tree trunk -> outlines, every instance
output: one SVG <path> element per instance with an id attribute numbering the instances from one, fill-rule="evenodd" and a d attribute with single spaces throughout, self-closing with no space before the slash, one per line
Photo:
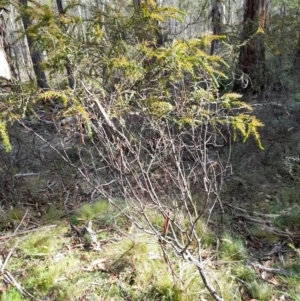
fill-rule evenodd
<path id="1" fill-rule="evenodd" d="M 4 18 L 3 15 L 4 12 L 8 13 L 9 11 L 4 8 L 1 7 L 0 10 L 0 78 L 2 78 L 10 82 L 15 74 L 11 59 L 10 46 L 7 41 L 6 37 L 7 33 L 6 28 L 6 23 Z"/>
<path id="2" fill-rule="evenodd" d="M 66 62 L 65 66 L 68 78 L 69 87 L 72 89 L 76 88 L 75 87 L 75 80 L 70 60 L 67 58 L 66 57 Z M 56 0 L 57 8 L 60 16 L 61 16 L 65 14 L 64 8 L 63 10 L 62 0 Z"/>
<path id="3" fill-rule="evenodd" d="M 300 47 L 300 30 L 298 30 L 297 35 L 297 45 L 293 60 L 293 66 L 292 68 L 296 83 L 299 85 L 300 81 Z"/>
<path id="4" fill-rule="evenodd" d="M 211 13 L 211 17 L 213 29 L 213 35 L 220 35 L 222 31 L 222 28 L 225 11 L 224 13 L 224 3 L 215 0 L 214 4 L 213 2 L 213 7 Z M 217 39 L 213 40 L 212 40 L 211 44 L 210 55 L 214 55 L 219 45 L 219 40 Z"/>
<path id="5" fill-rule="evenodd" d="M 250 80 L 246 88 L 247 91 L 256 93 L 261 91 L 264 89 L 265 73 L 265 51 L 263 38 L 263 34 L 257 32 L 259 29 L 263 30 L 266 26 L 268 6 L 267 4 L 267 0 L 247 0 L 244 13 L 243 29 L 242 34 L 242 44 L 239 57 L 238 69 L 248 76 L 249 80 Z M 236 81 L 233 89 L 239 90 L 241 86 L 245 86 L 245 82 Z"/>
<path id="6" fill-rule="evenodd" d="M 294 69 L 299 75 L 300 59 L 300 30 L 298 33 L 298 38 L 297 47 L 294 59 Z"/>
<path id="7" fill-rule="evenodd" d="M 48 89 L 49 87 L 47 83 L 46 75 L 41 66 L 43 59 L 41 54 L 34 44 L 34 40 L 30 35 L 26 34 L 26 36 L 29 48 L 32 61 L 33 65 L 34 72 L 36 77 L 37 84 L 40 88 L 44 89 Z M 30 19 L 26 14 L 22 14 L 22 20 L 25 31 L 29 28 L 28 27 L 32 25 L 32 23 Z M 28 4 L 27 0 L 19 0 L 20 5 L 24 7 L 28 6 Z"/>

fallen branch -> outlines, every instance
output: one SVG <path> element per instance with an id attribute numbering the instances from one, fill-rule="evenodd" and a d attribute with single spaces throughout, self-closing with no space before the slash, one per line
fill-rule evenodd
<path id="1" fill-rule="evenodd" d="M 207 274 L 204 268 L 202 263 L 198 261 L 191 255 L 189 251 L 185 251 L 184 255 L 183 253 L 183 258 L 193 263 L 197 268 L 201 278 L 205 286 L 209 292 L 216 301 L 224 301 L 224 300 L 216 291 L 212 285 L 209 281 Z"/>
<path id="2" fill-rule="evenodd" d="M 29 297 L 34 300 L 40 300 L 36 298 L 21 286 L 15 279 L 8 271 L 4 271 L 4 280 L 5 282 L 10 284 L 14 286 L 20 293 L 22 295 L 26 297 Z"/>
<path id="3" fill-rule="evenodd" d="M 28 213 L 28 209 L 27 209 L 22 219 L 17 227 L 14 232 L 15 233 L 17 233 L 19 229 L 26 217 Z"/>
<path id="4" fill-rule="evenodd" d="M 13 237 L 26 234 L 33 232 L 34 232 L 44 229 L 56 227 L 58 225 L 50 225 L 48 226 L 47 226 L 36 228 L 26 230 L 15 233 L 13 233 L 8 235 L 0 236 L 0 240 L 3 240 Z"/>
<path id="5" fill-rule="evenodd" d="M 252 214 L 256 216 L 260 216 L 266 218 L 275 218 L 281 216 L 281 214 L 266 214 L 254 211 L 251 211 L 251 215 Z M 240 207 L 234 206 L 231 204 L 227 202 L 223 202 L 224 205 L 229 207 L 235 210 L 240 211 L 245 213 L 249 213 L 249 210 L 245 209 Z"/>
<path id="6" fill-rule="evenodd" d="M 31 176 L 38 176 L 41 174 L 37 173 L 17 173 L 19 174 L 15 174 L 14 177 L 17 178 Z"/>
<path id="7" fill-rule="evenodd" d="M 6 257 L 6 258 L 4 262 L 3 263 L 1 258 L 0 263 L 0 272 L 3 276 L 3 279 L 6 284 L 10 284 L 14 286 L 20 293 L 22 295 L 26 297 L 30 297 L 33 300 L 39 300 L 36 298 L 23 288 L 7 270 L 5 270 L 5 266 L 6 266 L 14 251 L 16 247 L 16 244 L 10 251 Z"/>
<path id="8" fill-rule="evenodd" d="M 252 267 L 257 268 L 258 268 L 267 272 L 271 272 L 272 273 L 281 275 L 285 276 L 289 276 L 291 274 L 285 270 L 276 268 L 272 268 L 268 267 L 265 266 L 255 262 L 247 261 Z"/>

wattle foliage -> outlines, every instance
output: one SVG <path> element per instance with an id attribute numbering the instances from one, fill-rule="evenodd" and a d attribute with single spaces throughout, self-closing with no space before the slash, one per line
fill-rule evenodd
<path id="1" fill-rule="evenodd" d="M 227 67 L 226 63 L 220 57 L 207 55 L 207 47 L 215 35 L 186 41 L 176 40 L 160 46 L 156 45 L 157 34 L 160 30 L 158 22 L 164 22 L 171 17 L 180 20 L 183 13 L 171 7 L 157 7 L 154 1 L 144 1 L 140 7 L 130 8 L 126 11 L 109 6 L 102 12 L 98 10 L 87 19 L 81 18 L 73 11 L 79 4 L 75 3 L 66 7 L 62 16 L 56 13 L 47 5 L 41 5 L 33 1 L 31 6 L 25 8 L 21 11 L 32 19 L 34 24 L 27 31 L 35 40 L 38 47 L 48 53 L 44 67 L 53 78 L 53 88 L 46 92 L 31 92 L 23 97 L 32 99 L 25 102 L 29 110 L 34 103 L 48 99 L 54 99 L 63 104 L 64 109 L 60 116 L 81 115 L 91 136 L 89 113 L 90 101 L 86 99 L 84 87 L 89 86 L 92 93 L 100 94 L 100 98 L 104 100 L 103 105 L 111 118 L 122 120 L 129 114 L 151 114 L 153 119 L 169 119 L 181 126 L 186 125 L 200 125 L 204 122 L 209 123 L 214 127 L 225 124 L 231 126 L 234 139 L 239 131 L 244 141 L 252 134 L 262 149 L 258 128 L 263 124 L 253 116 L 242 111 L 251 111 L 251 107 L 240 100 L 240 95 L 232 93 L 226 94 L 220 97 L 217 92 L 219 79 L 227 78 L 219 66 Z M 55 78 L 59 77 L 67 64 L 72 69 L 76 82 L 76 90 L 61 91 L 55 87 Z M 8 151 L 10 146 L 5 127 L 5 116 L 1 122 L 1 138 Z M 17 109 L 17 105 L 12 105 L 13 111 Z"/>

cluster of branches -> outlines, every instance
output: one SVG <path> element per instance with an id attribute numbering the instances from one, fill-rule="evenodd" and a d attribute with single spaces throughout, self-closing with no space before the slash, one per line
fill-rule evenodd
<path id="1" fill-rule="evenodd" d="M 37 104 L 56 104 L 60 109 L 59 113 L 53 116 L 53 122 L 58 124 L 65 118 L 70 118 L 75 135 L 69 141 L 77 151 L 79 160 L 76 165 L 66 152 L 65 137 L 61 136 L 61 144 L 49 144 L 67 163 L 75 168 L 80 176 L 93 187 L 92 197 L 104 197 L 139 228 L 157 237 L 168 263 L 167 250 L 171 247 L 175 252 L 196 266 L 207 288 L 217 301 L 223 299 L 209 281 L 202 261 L 201 250 L 203 230 L 198 227 L 201 220 L 205 220 L 207 225 L 214 207 L 222 208 L 220 192 L 226 168 L 219 159 L 215 150 L 220 146 L 222 126 L 233 133 L 235 138 L 238 131 L 245 141 L 252 134 L 261 147 L 257 128 L 262 125 L 250 112 L 251 108 L 239 100 L 240 95 L 233 93 L 218 96 L 218 78 L 227 78 L 221 70 L 227 66 L 218 56 L 209 56 L 206 50 L 215 36 L 185 41 L 175 41 L 167 45 L 158 45 L 157 22 L 170 18 L 181 18 L 174 8 L 158 8 L 153 1 L 132 10 L 132 14 L 124 14 L 120 11 L 112 10 L 111 16 L 105 15 L 106 21 L 105 31 L 99 22 L 104 16 L 99 12 L 89 19 L 84 43 L 78 43 L 81 22 L 71 17 L 61 16 L 63 23 L 55 23 L 47 8 L 35 27 L 30 29 L 39 37 L 39 43 L 53 50 L 52 73 L 58 72 L 64 66 L 77 68 L 78 76 L 72 76 L 73 88 L 62 91 L 53 89 L 45 92 L 33 91 L 11 96 L 9 104 L 14 111 L 18 111 L 17 99 L 24 98 L 21 111 L 31 115 L 31 121 L 36 122 L 41 117 L 36 113 Z M 26 129 L 35 132 L 23 120 L 20 112 L 9 115 L 11 120 L 18 120 Z M 154 211 L 163 222 L 159 226 L 151 217 Z M 66 26 L 70 26 L 74 35 L 66 31 Z M 45 140 L 40 134 L 35 133 L 40 139 Z M 44 35 L 47 25 L 50 31 Z"/>
<path id="2" fill-rule="evenodd" d="M 35 98 L 35 102 L 51 100 L 55 97 L 65 108 L 56 117 L 57 123 L 61 122 L 61 116 L 77 116 L 73 120 L 73 137 L 70 141 L 78 155 L 79 161 L 75 163 L 65 150 L 64 135 L 60 145 L 49 144 L 69 165 L 74 167 L 81 178 L 93 187 L 92 198 L 104 197 L 133 223 L 138 228 L 157 237 L 165 255 L 165 260 L 169 263 L 167 250 L 171 249 L 196 266 L 207 288 L 216 300 L 223 300 L 210 283 L 204 268 L 201 256 L 202 239 L 205 229 L 199 226 L 204 220 L 207 227 L 214 208 L 222 208 L 220 191 L 227 167 L 219 160 L 216 149 L 221 146 L 221 128 L 225 128 L 236 136 L 238 131 L 246 139 L 252 133 L 260 145 L 257 129 L 261 124 L 256 118 L 248 113 L 251 108 L 239 100 L 239 95 L 232 93 L 219 96 L 216 90 L 217 77 L 223 75 L 217 68 L 222 61 L 216 57 L 210 57 L 200 48 L 211 40 L 206 38 L 200 40 L 178 41 L 167 47 L 157 49 L 143 42 L 137 45 L 138 52 L 133 61 L 132 53 L 126 51 L 111 58 L 106 71 L 110 74 L 109 89 L 105 89 L 100 85 L 92 84 L 83 79 L 78 82 L 78 90 L 76 94 L 71 91 L 52 91 L 42 92 Z M 153 211 L 162 223 L 157 223 L 153 218 Z"/>

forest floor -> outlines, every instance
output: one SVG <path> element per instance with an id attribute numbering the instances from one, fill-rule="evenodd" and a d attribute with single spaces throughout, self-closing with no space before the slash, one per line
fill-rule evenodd
<path id="1" fill-rule="evenodd" d="M 0 263 L 0 290 L 1 300 L 162 300 L 213 300 L 203 284 L 195 268 L 190 263 L 170 253 L 168 265 L 156 238 L 139 231 L 104 200 L 91 203 L 86 201 L 86 191 L 82 191 L 66 167 L 52 153 L 53 165 L 45 167 L 42 173 L 33 172 L 41 169 L 41 162 L 44 158 L 36 149 L 37 143 L 18 130 L 12 128 L 11 135 L 15 149 L 12 155 L 1 152 L 0 174 L 1 178 Z M 260 150 L 256 143 L 250 139 L 245 143 L 235 142 L 229 147 L 222 149 L 221 157 L 227 157 L 230 153 L 233 175 L 224 182 L 222 197 L 224 212 L 221 226 L 218 212 L 211 222 L 206 234 L 202 257 L 211 281 L 224 300 L 269 301 L 300 300 L 300 179 L 300 109 L 295 106 L 287 107 L 283 99 L 277 102 L 267 101 L 265 105 L 257 106 L 255 113 L 265 124 L 261 131 L 264 150 Z M 95 232 L 95 240 L 91 241 L 86 235 L 87 228 Z M 90 220 L 94 221 L 92 225 L 85 225 Z"/>

